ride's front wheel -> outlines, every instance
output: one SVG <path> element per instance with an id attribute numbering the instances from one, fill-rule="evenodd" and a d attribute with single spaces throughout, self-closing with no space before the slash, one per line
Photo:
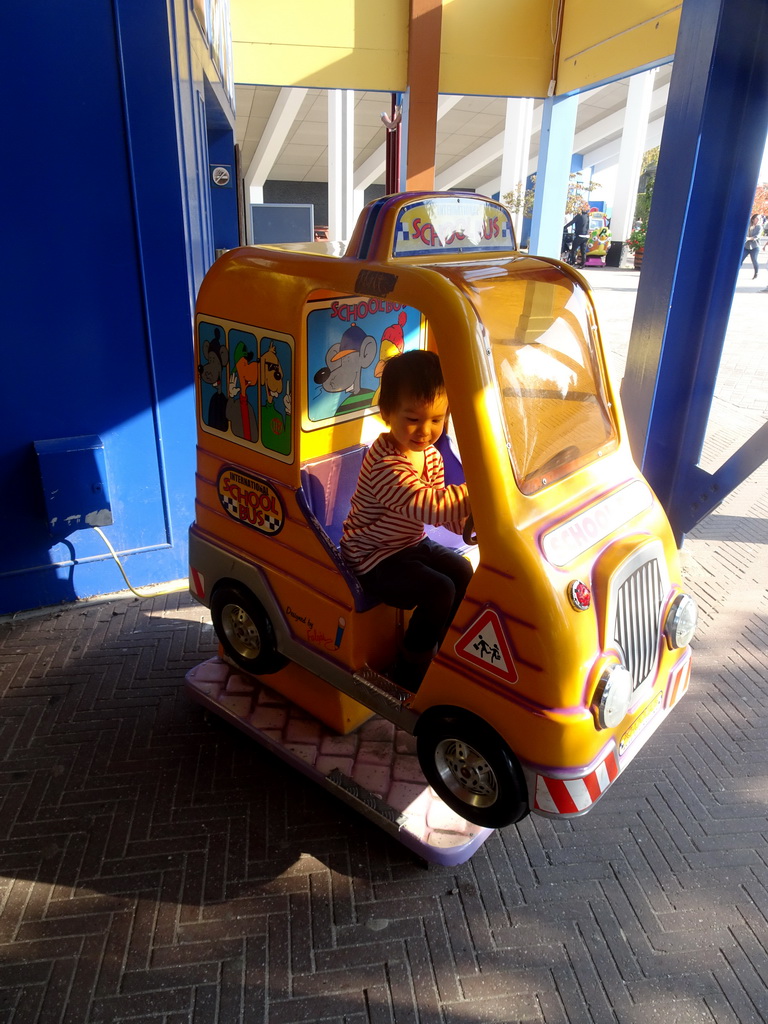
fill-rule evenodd
<path id="1" fill-rule="evenodd" d="M 527 788 L 521 766 L 507 745 L 493 729 L 473 716 L 457 714 L 433 719 L 424 724 L 417 737 L 417 752 L 423 774 L 440 798 L 460 816 L 482 828 L 500 828 L 521 820 L 528 812 Z"/>
<path id="2" fill-rule="evenodd" d="M 248 590 L 232 586 L 221 586 L 214 592 L 211 602 L 211 615 L 214 628 L 227 657 L 239 667 L 252 674 L 269 674 L 277 671 L 287 663 L 287 659 L 278 651 L 271 623 L 262 606 Z"/>

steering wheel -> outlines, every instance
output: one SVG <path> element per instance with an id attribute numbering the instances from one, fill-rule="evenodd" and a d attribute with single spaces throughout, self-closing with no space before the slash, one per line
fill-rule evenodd
<path id="1" fill-rule="evenodd" d="M 478 545 L 477 537 L 474 531 L 474 522 L 472 513 L 470 512 L 467 518 L 463 529 L 462 536 L 465 543 L 469 545 Z"/>
<path id="2" fill-rule="evenodd" d="M 569 445 L 554 455 L 543 465 L 538 468 L 537 475 L 545 476 L 549 472 L 563 464 L 571 461 L 579 457 L 581 453 L 579 448 L 574 445 Z"/>

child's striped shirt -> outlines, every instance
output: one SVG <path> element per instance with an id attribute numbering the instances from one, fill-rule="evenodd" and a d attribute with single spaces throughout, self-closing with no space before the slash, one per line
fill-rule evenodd
<path id="1" fill-rule="evenodd" d="M 443 458 L 433 445 L 425 450 L 424 475 L 420 477 L 413 465 L 392 440 L 389 432 L 379 436 L 365 456 L 349 514 L 343 525 L 341 548 L 346 562 L 355 573 L 363 574 L 387 557 L 407 547 L 417 544 L 425 535 L 424 524 L 448 526 L 453 532 L 460 533 L 469 510 L 466 484 L 444 486 Z"/>

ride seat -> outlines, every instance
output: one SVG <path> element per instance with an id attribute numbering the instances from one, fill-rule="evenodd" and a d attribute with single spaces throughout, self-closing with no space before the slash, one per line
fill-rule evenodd
<path id="1" fill-rule="evenodd" d="M 348 585 L 353 597 L 356 611 L 363 611 L 375 606 L 378 602 L 370 600 L 365 594 L 356 575 L 347 566 L 339 548 L 343 523 L 348 513 L 367 446 L 359 445 L 301 465 L 302 485 L 297 497 L 310 525 L 315 531 Z"/>
<path id="2" fill-rule="evenodd" d="M 342 533 L 343 522 L 349 511 L 351 502 L 367 447 L 359 445 L 302 465 L 301 474 L 302 486 L 308 507 L 333 544 L 338 550 Z"/>

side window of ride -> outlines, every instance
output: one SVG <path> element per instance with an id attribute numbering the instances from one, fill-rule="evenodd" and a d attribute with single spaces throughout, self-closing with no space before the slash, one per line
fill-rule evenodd
<path id="1" fill-rule="evenodd" d="M 304 429 L 311 430 L 377 412 L 381 373 L 388 359 L 401 353 L 424 345 L 425 329 L 420 311 L 390 300 L 356 295 L 326 295 L 308 301 L 306 315 L 307 359 L 307 406 L 302 424 Z"/>
<path id="2" fill-rule="evenodd" d="M 197 376 L 199 425 L 205 433 L 225 438 L 237 444 L 285 462 L 293 462 L 292 418 L 294 395 L 294 340 L 289 336 L 263 328 L 226 321 L 199 319 L 197 327 Z"/>

